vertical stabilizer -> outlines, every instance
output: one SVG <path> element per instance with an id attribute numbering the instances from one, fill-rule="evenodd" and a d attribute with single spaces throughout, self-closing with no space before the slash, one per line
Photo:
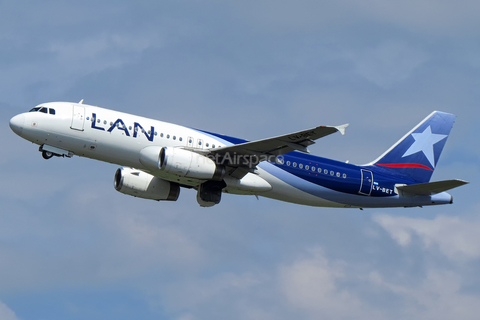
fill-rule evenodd
<path id="1" fill-rule="evenodd" d="M 437 111 L 435 111 L 421 122 L 375 161 L 371 165 L 382 167 L 390 171 L 394 174 L 407 177 L 419 183 L 429 182 L 451 130 L 455 120 L 455 115 Z"/>

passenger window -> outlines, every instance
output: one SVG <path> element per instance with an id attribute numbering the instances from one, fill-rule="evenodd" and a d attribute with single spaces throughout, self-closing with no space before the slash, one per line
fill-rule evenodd
<path id="1" fill-rule="evenodd" d="M 47 108 L 43 107 L 38 111 L 44 113 L 48 113 Z"/>

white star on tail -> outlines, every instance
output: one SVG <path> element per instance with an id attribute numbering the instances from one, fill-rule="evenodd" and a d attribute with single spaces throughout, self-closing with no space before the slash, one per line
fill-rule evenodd
<path id="1" fill-rule="evenodd" d="M 434 169 L 435 168 L 434 157 L 434 151 L 433 146 L 440 141 L 446 138 L 449 135 L 436 134 L 432 134 L 430 125 L 421 133 L 412 133 L 412 137 L 416 140 L 405 153 L 402 157 L 405 157 L 416 153 L 422 151 Z"/>

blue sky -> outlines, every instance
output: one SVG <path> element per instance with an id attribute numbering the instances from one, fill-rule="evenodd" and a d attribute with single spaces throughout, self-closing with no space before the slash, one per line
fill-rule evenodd
<path id="1" fill-rule="evenodd" d="M 186 320 L 209 319 L 477 319 L 480 312 L 480 204 L 476 187 L 479 176 L 480 152 L 476 130 L 480 109 L 480 26 L 478 1 L 375 1 L 371 0 L 315 1 L 81 1 L 0 1 L 0 125 L 2 155 L 0 159 L 0 319 L 165 319 Z M 452 191 L 455 203 L 449 206 L 407 209 L 349 210 L 304 207 L 261 198 L 225 195 L 220 205 L 207 209 L 198 207 L 193 190 L 183 190 L 177 203 L 152 202 L 122 195 L 112 188 L 116 166 L 81 158 L 43 160 L 36 146 L 17 137 L 8 126 L 9 118 L 45 101 L 81 101 L 86 103 L 253 140 L 321 125 L 351 124 L 345 136 L 331 135 L 310 148 L 314 154 L 359 164 L 371 162 L 434 109 L 457 114 L 457 120 L 432 180 L 460 178 L 472 183 Z"/>

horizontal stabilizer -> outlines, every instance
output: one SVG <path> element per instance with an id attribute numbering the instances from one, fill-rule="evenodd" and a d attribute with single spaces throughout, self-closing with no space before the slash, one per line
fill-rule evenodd
<path id="1" fill-rule="evenodd" d="M 410 185 L 397 185 L 396 188 L 397 193 L 403 196 L 408 196 L 408 195 L 412 196 L 419 195 L 431 195 L 443 192 L 469 183 L 467 181 L 456 179 L 448 180 L 433 182 Z"/>

